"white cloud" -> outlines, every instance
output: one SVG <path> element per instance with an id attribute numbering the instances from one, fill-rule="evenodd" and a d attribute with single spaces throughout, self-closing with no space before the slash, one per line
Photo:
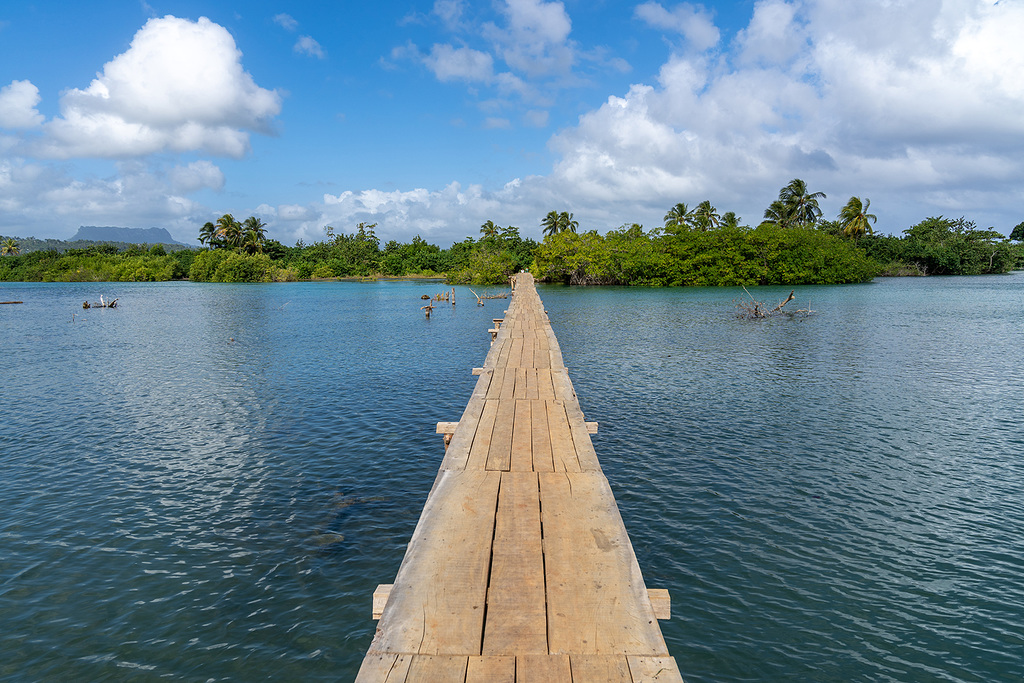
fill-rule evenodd
<path id="1" fill-rule="evenodd" d="M 460 80 L 471 82 L 489 82 L 493 77 L 493 58 L 488 54 L 465 47 L 456 48 L 448 44 L 434 44 L 429 55 L 423 57 L 423 61 L 441 82 Z"/>
<path id="2" fill-rule="evenodd" d="M 449 30 L 455 30 L 460 28 L 464 7 L 462 0 L 436 0 L 433 7 L 433 13 L 438 16 Z"/>
<path id="3" fill-rule="evenodd" d="M 295 31 L 298 26 L 298 22 L 288 14 L 284 13 L 281 13 L 274 16 L 273 21 L 287 31 Z"/>
<path id="4" fill-rule="evenodd" d="M 279 93 L 258 87 L 241 65 L 241 55 L 227 30 L 203 17 L 196 22 L 169 16 L 150 20 L 136 34 L 129 49 L 106 64 L 96 79 L 85 90 L 71 89 L 61 99 L 61 116 L 44 125 L 44 138 L 30 150 L 39 155 L 57 158 L 90 157 L 131 157 L 166 151 L 199 151 L 238 158 L 249 150 L 249 131 L 271 133 L 271 120 L 279 113 L 281 105 Z"/>
<path id="5" fill-rule="evenodd" d="M 37 127 L 42 124 L 44 118 L 35 108 L 41 100 L 37 87 L 28 80 L 14 80 L 8 85 L 0 89 L 0 128 L 17 129 Z"/>
<path id="6" fill-rule="evenodd" d="M 172 189 L 175 194 L 190 194 L 202 189 L 211 189 L 219 191 L 223 188 L 225 181 L 224 175 L 220 168 L 205 159 L 191 163 L 186 166 L 178 166 L 172 169 L 169 173 Z"/>
<path id="7" fill-rule="evenodd" d="M 677 32 L 684 36 L 690 48 L 697 51 L 704 51 L 718 44 L 720 37 L 720 31 L 714 24 L 710 13 L 701 6 L 694 6 L 688 3 L 682 3 L 670 11 L 657 2 L 646 2 L 636 7 L 635 14 L 651 26 Z"/>
<path id="8" fill-rule="evenodd" d="M 299 37 L 293 48 L 295 52 L 322 59 L 326 58 L 326 53 L 318 42 L 310 36 L 304 35 Z"/>
<path id="9" fill-rule="evenodd" d="M 506 0 L 502 9 L 507 21 L 507 27 L 502 29 L 490 23 L 484 27 L 484 33 L 494 41 L 503 60 L 514 70 L 522 72 L 531 77 L 566 74 L 570 72 L 575 60 L 573 48 L 569 40 L 571 21 L 562 2 L 545 2 L 541 0 Z"/>

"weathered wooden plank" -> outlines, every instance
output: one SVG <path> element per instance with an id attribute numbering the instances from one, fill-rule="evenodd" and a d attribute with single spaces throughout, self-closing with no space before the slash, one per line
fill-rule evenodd
<path id="1" fill-rule="evenodd" d="M 533 400 L 539 399 L 539 385 L 538 370 L 535 368 L 524 369 L 526 382 L 526 386 L 523 398 Z"/>
<path id="2" fill-rule="evenodd" d="M 512 439 L 510 465 L 510 470 L 522 472 L 532 472 L 533 470 L 531 402 L 526 400 L 516 400 L 515 405 L 515 410 Z"/>
<path id="3" fill-rule="evenodd" d="M 481 470 L 486 469 L 494 425 L 497 413 L 498 399 L 484 401 L 484 405 L 474 437 L 465 469 L 472 469 Z"/>
<path id="4" fill-rule="evenodd" d="M 581 471 L 580 465 L 572 438 L 565 409 L 564 402 L 559 400 L 546 401 L 549 435 L 552 452 L 553 467 L 554 471 L 562 471 L 577 472 Z"/>
<path id="5" fill-rule="evenodd" d="M 571 669 L 574 683 L 598 682 L 603 683 L 633 683 L 627 659 L 625 655 L 608 656 L 604 655 L 578 655 L 572 654 L 570 658 Z"/>
<path id="6" fill-rule="evenodd" d="M 556 396 L 564 401 L 565 408 L 575 449 L 582 471 L 601 471 L 600 465 L 586 426 L 582 411 L 579 406 L 574 389 L 566 371 L 551 373 Z"/>
<path id="7" fill-rule="evenodd" d="M 499 395 L 501 399 L 508 399 L 510 400 L 515 398 L 515 390 L 517 382 L 517 373 L 515 368 L 510 367 L 505 369 L 501 390 Z"/>
<path id="8" fill-rule="evenodd" d="M 547 634 L 539 491 L 537 475 L 531 472 L 504 472 L 501 477 L 492 554 L 491 572 L 487 595 L 487 606 L 482 655 L 547 654 Z"/>
<path id="9" fill-rule="evenodd" d="M 569 657 L 565 655 L 552 655 L 521 655 L 516 658 L 517 669 L 516 678 L 516 683 L 572 683 L 572 677 Z"/>
<path id="10" fill-rule="evenodd" d="M 671 601 L 668 589 L 660 589 L 648 588 L 647 592 L 656 616 L 657 620 L 671 620 Z"/>
<path id="11" fill-rule="evenodd" d="M 498 401 L 497 410 L 485 469 L 497 471 L 509 470 L 511 463 L 513 429 L 516 403 L 514 399 L 502 399 Z"/>
<path id="12" fill-rule="evenodd" d="M 466 683 L 515 683 L 515 656 L 486 656 L 474 657 L 470 656 L 469 660 L 466 678 Z"/>
<path id="13" fill-rule="evenodd" d="M 442 470 L 426 502 L 370 647 L 369 653 L 474 654 L 480 653 L 487 581 L 500 475 L 494 472 Z"/>
<path id="14" fill-rule="evenodd" d="M 554 389 L 551 377 L 551 371 L 549 368 L 537 369 L 538 377 L 538 399 L 545 400 L 555 400 Z"/>
<path id="15" fill-rule="evenodd" d="M 485 397 L 488 399 L 499 399 L 506 371 L 505 367 L 497 367 L 493 369 L 492 374 Z"/>
<path id="16" fill-rule="evenodd" d="M 531 338 L 528 338 L 524 344 L 521 360 L 521 366 L 530 368 L 535 367 L 534 362 L 534 346 Z M 532 337 L 531 333 L 530 337 Z"/>
<path id="17" fill-rule="evenodd" d="M 369 654 L 365 656 L 355 679 L 356 683 L 402 683 L 406 680 L 413 655 L 407 655 L 387 653 L 381 654 Z"/>
<path id="18" fill-rule="evenodd" d="M 522 367 L 515 368 L 516 382 L 514 396 L 517 399 L 528 399 L 529 397 L 528 375 L 530 371 L 530 368 Z"/>
<path id="19" fill-rule="evenodd" d="M 458 470 L 465 469 L 470 449 L 482 411 L 485 397 L 491 386 L 493 371 L 485 370 L 481 375 L 476 384 L 472 395 L 448 444 L 440 470 Z"/>
<path id="20" fill-rule="evenodd" d="M 667 649 L 647 594 L 643 579 L 611 490 L 602 473 L 539 473 L 545 552 L 545 564 L 548 607 L 549 652 L 572 654 L 635 654 L 667 656 Z"/>
<path id="21" fill-rule="evenodd" d="M 522 329 L 518 326 L 511 331 L 513 335 L 509 356 L 507 363 L 507 367 L 522 367 L 521 363 L 522 359 L 523 343 Z"/>
<path id="22" fill-rule="evenodd" d="M 545 401 L 536 400 L 530 401 L 531 407 L 532 466 L 533 470 L 537 472 L 553 472 L 554 468 L 547 413 L 547 405 Z"/>
<path id="23" fill-rule="evenodd" d="M 412 659 L 406 683 L 465 683 L 468 661 L 468 656 L 449 656 L 415 655 Z"/>
<path id="24" fill-rule="evenodd" d="M 394 584 L 379 584 L 372 595 L 372 618 L 375 620 L 379 619 L 388 600 Z"/>
<path id="25" fill-rule="evenodd" d="M 647 656 L 627 656 L 633 683 L 684 683 L 674 658 L 670 656 L 655 657 Z"/>

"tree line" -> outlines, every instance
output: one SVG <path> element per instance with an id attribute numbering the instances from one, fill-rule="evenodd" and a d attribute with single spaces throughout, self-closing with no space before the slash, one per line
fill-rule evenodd
<path id="1" fill-rule="evenodd" d="M 783 187 L 755 226 L 747 225 L 732 211 L 720 212 L 708 199 L 691 206 L 682 202 L 669 207 L 662 225 L 646 231 L 640 224 L 628 224 L 601 234 L 596 229 L 583 232 L 571 211 L 549 211 L 540 222 L 542 242 L 523 237 L 516 226 L 503 227 L 488 219 L 478 233 L 444 250 L 417 235 L 407 244 L 392 240 L 382 244 L 375 232 L 376 224 L 359 223 L 351 234 L 325 226 L 323 239 L 289 247 L 266 237 L 266 224 L 253 215 L 240 222 L 228 213 L 198 229 L 201 249 L 165 253 L 162 246 L 119 249 L 110 245 L 21 255 L 15 238 L 0 238 L 0 280 L 112 280 L 188 278 L 207 282 L 261 282 L 348 277 L 403 276 L 443 277 L 451 284 L 505 284 L 512 273 L 531 269 L 540 280 L 573 284 L 687 285 L 827 284 L 866 281 L 877 275 L 968 274 L 1000 273 L 1024 266 L 1024 222 L 1015 227 L 1008 240 L 992 229 L 984 230 L 965 218 L 930 217 L 897 235 L 875 235 L 870 200 L 852 195 L 832 221 L 824 218 L 819 202 L 826 194 L 813 191 L 798 177 Z"/>

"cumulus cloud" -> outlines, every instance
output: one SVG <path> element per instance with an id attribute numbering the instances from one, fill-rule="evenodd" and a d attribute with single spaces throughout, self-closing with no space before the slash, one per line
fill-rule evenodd
<path id="1" fill-rule="evenodd" d="M 489 82 L 493 77 L 493 59 L 489 54 L 465 47 L 456 48 L 449 44 L 434 44 L 431 49 L 430 53 L 423 58 L 424 62 L 440 81 L 445 82 L 460 80 L 471 82 Z"/>
<path id="2" fill-rule="evenodd" d="M 755 223 L 775 190 L 793 177 L 803 177 L 815 188 L 833 193 L 838 207 L 851 194 L 868 194 L 879 211 L 907 215 L 912 200 L 925 204 L 939 196 L 971 202 L 984 195 L 991 202 L 1007 204 L 1007 190 L 1023 175 L 1024 119 L 1014 114 L 1024 110 L 1024 55 L 1012 46 L 1024 32 L 1024 7 L 1017 4 L 963 0 L 947 3 L 866 1 L 855 6 L 836 0 L 798 3 L 766 0 L 758 2 L 749 25 L 737 35 L 732 56 L 725 64 L 692 54 L 672 54 L 652 83 L 633 85 L 625 95 L 610 97 L 603 106 L 582 116 L 578 125 L 560 132 L 550 142 L 559 159 L 548 182 L 584 202 L 599 203 L 610 197 L 632 197 L 654 206 L 707 198 L 743 212 Z M 670 18 L 652 8 L 648 11 L 667 22 Z M 880 30 L 893 40 L 878 40 Z"/>
<path id="3" fill-rule="evenodd" d="M 186 165 L 174 167 L 169 174 L 172 190 L 176 194 L 190 194 L 202 189 L 211 189 L 219 191 L 224 187 L 225 177 L 220 168 L 206 160 L 199 160 Z"/>
<path id="4" fill-rule="evenodd" d="M 41 100 L 37 87 L 28 80 L 15 80 L 8 85 L 0 89 L 0 128 L 17 129 L 33 128 L 42 124 L 44 118 L 35 108 Z"/>
<path id="5" fill-rule="evenodd" d="M 250 132 L 272 133 L 271 121 L 281 110 L 279 93 L 259 87 L 241 65 L 241 54 L 227 30 L 203 17 L 194 22 L 169 16 L 150 20 L 136 34 L 128 50 L 110 61 L 86 89 L 72 89 L 61 98 L 61 115 L 44 125 L 44 138 L 32 149 L 37 155 L 58 158 L 89 157 L 125 158 L 167 151 L 197 151 L 238 158 L 248 153 Z"/>
<path id="6" fill-rule="evenodd" d="M 635 15 L 651 26 L 679 33 L 685 38 L 691 49 L 703 51 L 715 46 L 720 41 L 720 31 L 714 24 L 710 13 L 701 6 L 694 6 L 688 3 L 683 3 L 669 10 L 657 2 L 646 2 L 636 7 Z"/>
<path id="7" fill-rule="evenodd" d="M 571 70 L 575 60 L 574 51 L 569 39 L 571 21 L 562 2 L 546 2 L 542 0 L 505 0 L 502 10 L 508 24 L 503 28 L 490 23 L 484 27 L 485 34 L 497 44 L 501 57 L 512 69 L 533 77 L 566 74 Z"/>

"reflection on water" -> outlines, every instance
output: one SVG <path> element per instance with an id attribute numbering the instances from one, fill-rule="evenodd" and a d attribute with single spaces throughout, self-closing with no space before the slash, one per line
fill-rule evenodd
<path id="1" fill-rule="evenodd" d="M 458 419 L 487 350 L 487 327 L 506 305 L 442 307 L 424 321 L 418 296 L 440 288 L 437 284 L 353 283 L 231 286 L 164 284 L 1 284 L 26 304 L 0 311 L 6 376 L 0 386 L 0 679 L 351 679 L 373 634 L 369 599 L 375 585 L 392 581 L 444 450 L 433 423 Z M 879 281 L 867 286 L 798 288 L 796 304 L 818 311 L 807 319 L 737 320 L 732 311 L 743 290 L 540 289 L 588 419 L 601 422 L 595 445 L 616 494 L 649 586 L 671 589 L 674 617 L 662 627 L 686 680 L 1020 680 L 1024 569 L 1021 405 L 1024 274 L 1001 277 Z M 81 302 L 100 294 L 122 297 L 118 309 L 81 311 Z M 782 289 L 757 292 L 763 301 L 787 296 Z"/>

